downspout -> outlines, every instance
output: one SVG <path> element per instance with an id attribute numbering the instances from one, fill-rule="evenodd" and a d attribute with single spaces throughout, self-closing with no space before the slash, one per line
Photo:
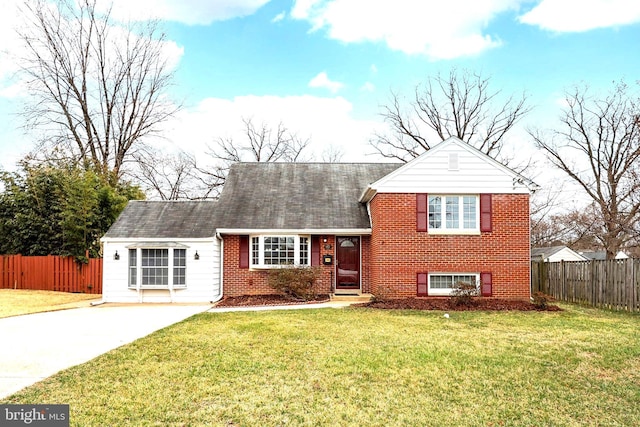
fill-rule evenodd
<path id="1" fill-rule="evenodd" d="M 216 232 L 215 236 L 220 242 L 220 261 L 219 270 L 219 295 L 215 296 L 211 303 L 215 303 L 221 300 L 223 296 L 223 288 L 224 266 L 224 240 L 220 234 L 220 233 Z"/>

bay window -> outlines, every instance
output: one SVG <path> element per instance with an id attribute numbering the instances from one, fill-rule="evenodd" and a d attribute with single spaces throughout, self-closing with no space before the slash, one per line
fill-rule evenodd
<path id="1" fill-rule="evenodd" d="M 152 288 L 159 289 L 171 287 L 186 287 L 186 249 L 182 248 L 151 248 L 140 247 L 138 248 L 130 248 L 128 251 L 129 257 L 128 266 L 128 286 L 131 288 Z"/>
<path id="2" fill-rule="evenodd" d="M 310 259 L 310 240 L 309 236 L 286 235 L 284 236 L 251 236 L 251 267 L 273 268 L 288 265 L 309 265 Z"/>

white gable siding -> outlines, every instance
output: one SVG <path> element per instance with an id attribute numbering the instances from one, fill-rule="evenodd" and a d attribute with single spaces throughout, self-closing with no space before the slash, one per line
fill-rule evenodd
<path id="1" fill-rule="evenodd" d="M 548 262 L 573 261 L 585 261 L 586 258 L 567 247 L 565 247 L 559 251 L 547 257 L 546 260 Z"/>
<path id="2" fill-rule="evenodd" d="M 184 241 L 177 242 L 188 247 L 186 253 L 186 289 L 174 289 L 173 301 L 178 303 L 209 302 L 220 298 L 220 242 L 215 238 L 211 240 Z M 141 290 L 141 295 L 134 289 L 128 288 L 128 246 L 139 241 L 109 239 L 104 241 L 103 252 L 103 302 L 127 302 L 131 303 L 144 302 L 171 302 L 169 290 Z M 118 261 L 113 258 L 116 250 L 120 257 Z M 199 257 L 198 261 L 193 258 L 197 250 Z"/>
<path id="3" fill-rule="evenodd" d="M 485 156 L 466 149 L 455 143 L 448 143 L 441 147 L 437 147 L 417 158 L 370 186 L 379 193 L 420 193 L 465 194 L 494 193 L 506 194 L 511 193 L 529 193 L 529 189 L 522 183 L 517 183 L 518 175 L 505 167 L 498 165 L 492 160 Z M 457 168 L 451 167 L 451 160 L 457 158 L 454 164 Z"/>

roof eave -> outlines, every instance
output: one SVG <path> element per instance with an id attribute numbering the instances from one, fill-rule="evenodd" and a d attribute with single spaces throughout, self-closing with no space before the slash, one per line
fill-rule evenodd
<path id="1" fill-rule="evenodd" d="M 216 231 L 220 234 L 235 235 L 271 234 L 297 234 L 320 235 L 369 235 L 373 232 L 371 228 L 334 228 L 312 229 L 257 229 L 235 228 L 221 228 Z"/>
<path id="2" fill-rule="evenodd" d="M 363 192 L 359 199 L 360 204 L 361 203 L 367 203 L 372 200 L 375 195 L 376 195 L 377 191 L 376 189 L 370 186 L 368 186 Z"/>

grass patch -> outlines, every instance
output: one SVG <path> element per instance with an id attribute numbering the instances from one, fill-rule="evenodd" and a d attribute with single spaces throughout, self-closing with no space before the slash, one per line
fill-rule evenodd
<path id="1" fill-rule="evenodd" d="M 95 299 L 100 299 L 102 295 L 75 293 L 70 293 L 49 291 L 29 290 L 0 289 L 0 318 L 33 313 L 63 309 L 80 302 Z"/>
<path id="2" fill-rule="evenodd" d="M 367 309 L 337 309 L 200 314 L 86 363 L 59 373 L 0 402 L 5 403 L 70 403 L 72 426 L 118 426 L 287 426 L 385 426 L 392 425 L 483 426 L 516 425 L 537 426 L 640 425 L 640 316 L 563 306 L 567 311 L 552 313 L 528 312 L 454 312 L 445 320 L 442 312 L 382 311 Z"/>

